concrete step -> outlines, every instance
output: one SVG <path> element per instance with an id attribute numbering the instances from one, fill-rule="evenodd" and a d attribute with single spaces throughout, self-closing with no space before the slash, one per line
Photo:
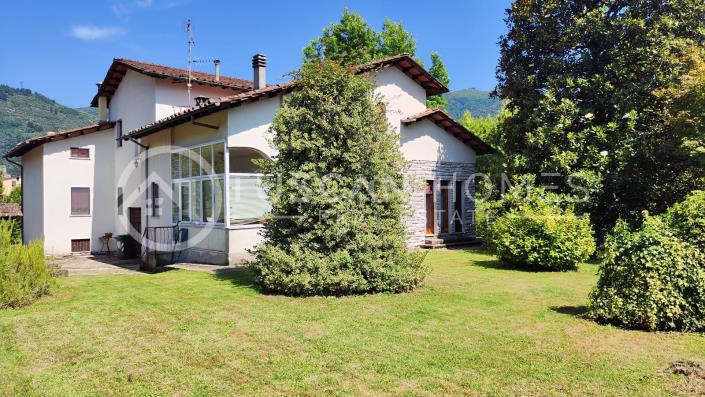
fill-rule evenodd
<path id="1" fill-rule="evenodd" d="M 445 237 L 443 236 L 439 237 L 433 236 L 435 237 L 427 237 L 424 242 L 424 243 L 420 245 L 420 248 L 425 249 L 438 249 L 454 247 L 467 246 L 478 246 L 482 245 L 482 241 L 475 239 L 471 238 L 454 236 L 449 236 Z"/>

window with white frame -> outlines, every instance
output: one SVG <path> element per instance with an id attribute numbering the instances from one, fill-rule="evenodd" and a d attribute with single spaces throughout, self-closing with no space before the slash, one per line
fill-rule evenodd
<path id="1" fill-rule="evenodd" d="M 172 182 L 172 217 L 174 222 L 209 223 L 225 223 L 224 194 L 225 158 L 225 146 L 223 142 L 218 142 L 210 144 L 189 148 L 173 152 L 171 156 Z"/>
<path id="2" fill-rule="evenodd" d="M 255 160 L 268 158 L 256 149 L 241 147 L 230 147 L 229 152 L 229 212 L 231 225 L 253 224 L 261 222 L 262 218 L 271 208 L 268 198 L 262 186 L 263 175 L 259 170 Z"/>

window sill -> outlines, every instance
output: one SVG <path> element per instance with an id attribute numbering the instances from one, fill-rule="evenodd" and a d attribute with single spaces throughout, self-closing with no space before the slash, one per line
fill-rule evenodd
<path id="1" fill-rule="evenodd" d="M 264 225 L 260 223 L 256 224 L 238 225 L 232 225 L 228 227 L 228 229 L 233 230 L 239 230 L 256 229 L 260 229 L 264 227 Z"/>
<path id="2" fill-rule="evenodd" d="M 91 160 L 91 158 L 87 157 L 70 157 L 70 160 Z"/>
<path id="3" fill-rule="evenodd" d="M 212 223 L 198 222 L 182 221 L 178 224 L 181 226 L 198 227 L 206 228 L 204 227 L 224 228 L 226 224 L 222 223 Z"/>
<path id="4" fill-rule="evenodd" d="M 90 214 L 70 214 L 69 217 L 84 218 L 93 216 Z"/>

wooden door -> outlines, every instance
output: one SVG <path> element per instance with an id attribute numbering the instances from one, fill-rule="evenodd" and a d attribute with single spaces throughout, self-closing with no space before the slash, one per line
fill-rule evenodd
<path id="1" fill-rule="evenodd" d="M 142 252 L 141 242 L 142 230 L 141 223 L 142 225 L 141 208 L 137 207 L 128 207 L 128 217 L 131 228 L 130 233 L 137 243 L 138 252 Z"/>
<path id="2" fill-rule="evenodd" d="M 142 233 L 142 229 L 141 225 L 142 221 L 141 212 L 141 208 L 137 207 L 128 207 L 128 214 L 129 222 L 133 230 L 131 230 L 131 234 L 137 234 L 132 236 L 139 240 L 138 236 L 139 237 Z"/>
<path id="3" fill-rule="evenodd" d="M 449 208 L 449 181 L 441 181 L 440 185 L 441 193 L 441 203 L 440 214 L 441 218 L 440 233 L 444 234 L 449 232 L 449 217 L 450 213 Z"/>
<path id="4" fill-rule="evenodd" d="M 434 184 L 432 180 L 427 181 L 427 185 L 425 193 L 426 201 L 426 234 L 435 234 L 435 222 L 434 215 L 435 211 L 434 198 Z"/>

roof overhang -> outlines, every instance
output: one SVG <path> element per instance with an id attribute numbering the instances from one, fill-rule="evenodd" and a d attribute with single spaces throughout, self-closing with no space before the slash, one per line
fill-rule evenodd
<path id="1" fill-rule="evenodd" d="M 362 73 L 381 69 L 392 66 L 396 66 L 405 74 L 426 90 L 427 96 L 433 96 L 449 92 L 449 89 L 432 75 L 408 54 L 399 55 L 355 66 L 353 69 L 358 73 Z"/>
<path id="2" fill-rule="evenodd" d="M 471 147 L 478 155 L 492 154 L 497 153 L 497 151 L 452 118 L 443 111 L 439 109 L 428 109 L 425 111 L 402 120 L 402 124 L 409 125 L 424 120 L 429 120 L 467 145 Z"/>
<path id="3" fill-rule="evenodd" d="M 147 124 L 132 130 L 123 135 L 124 140 L 138 139 L 165 129 L 193 121 L 197 119 L 217 112 L 226 109 L 236 107 L 248 102 L 253 102 L 274 97 L 294 90 L 296 83 L 285 83 L 278 85 L 268 86 L 259 90 L 249 91 L 241 94 L 209 100 L 202 104 L 183 110 L 165 118 Z"/>
<path id="4" fill-rule="evenodd" d="M 50 142 L 66 139 L 77 136 L 85 135 L 115 127 L 115 122 L 102 122 L 100 123 L 94 124 L 74 129 L 53 133 L 31 138 L 19 143 L 12 149 L 5 154 L 4 157 L 8 158 L 21 156 L 36 147 L 44 144 Z"/>
<path id="5" fill-rule="evenodd" d="M 167 66 L 136 61 L 127 59 L 115 58 L 108 70 L 105 77 L 100 85 L 96 94 L 91 102 L 91 107 L 98 107 L 98 96 L 106 96 L 109 100 L 117 90 L 128 70 L 132 70 L 138 73 L 151 77 L 162 79 L 170 79 L 175 82 L 188 82 L 188 70 Z M 251 81 L 224 76 L 220 76 L 216 79 L 214 74 L 192 71 L 191 74 L 191 83 L 201 85 L 231 89 L 237 93 L 252 90 L 253 86 Z"/>
<path id="6" fill-rule="evenodd" d="M 177 125 L 186 123 L 221 110 L 239 106 L 247 102 L 252 102 L 290 92 L 295 89 L 297 81 L 271 86 L 234 95 L 209 100 L 202 104 L 178 112 L 173 115 L 142 126 L 128 132 L 123 136 L 123 140 L 137 139 Z M 355 73 L 366 73 L 390 67 L 396 67 L 423 87 L 428 95 L 435 95 L 448 92 L 447 88 L 430 74 L 407 54 L 392 57 L 359 65 L 352 68 Z"/>

